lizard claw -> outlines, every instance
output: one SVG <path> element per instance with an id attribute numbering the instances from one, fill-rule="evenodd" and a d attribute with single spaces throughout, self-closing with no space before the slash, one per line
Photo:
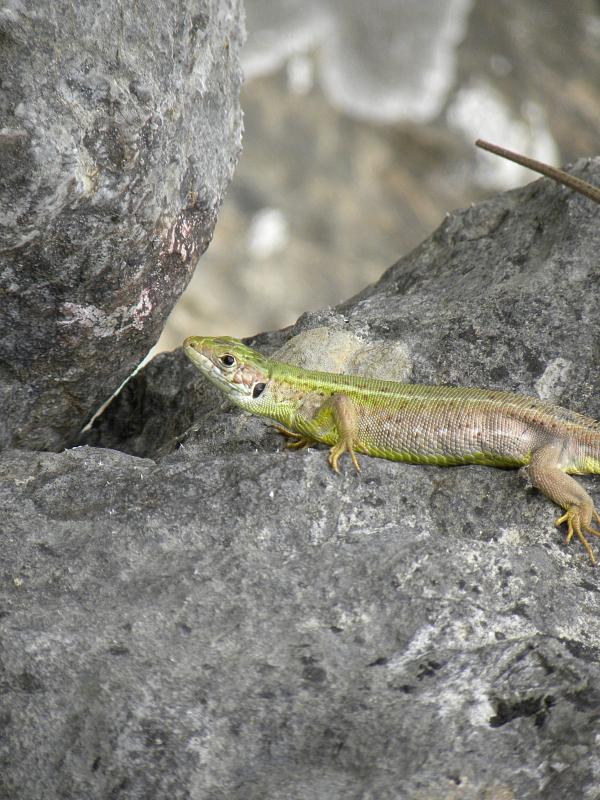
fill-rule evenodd
<path id="1" fill-rule="evenodd" d="M 294 441 L 287 442 L 284 448 L 291 450 L 298 450 L 314 444 L 313 440 L 304 437 L 300 437 Z"/>
<path id="2" fill-rule="evenodd" d="M 593 551 L 589 543 L 585 537 L 584 532 L 600 537 L 600 531 L 592 527 L 589 521 L 582 517 L 582 511 L 580 507 L 576 506 L 572 506 L 567 509 L 563 515 L 555 520 L 555 524 L 557 527 L 566 522 L 567 526 L 567 533 L 565 539 L 565 544 L 569 543 L 575 534 L 586 551 L 593 565 L 595 565 L 596 561 Z M 600 522 L 600 518 L 598 514 L 594 509 L 592 513 L 596 521 Z"/>
<path id="3" fill-rule="evenodd" d="M 349 445 L 343 440 L 330 448 L 330 452 L 328 458 L 329 464 L 336 473 L 339 473 L 338 464 L 339 458 L 344 452 L 348 452 L 350 456 L 357 473 L 360 473 L 360 466 L 354 450 L 351 445 Z"/>
<path id="4" fill-rule="evenodd" d="M 277 424 L 272 424 L 268 426 L 270 427 L 283 436 L 287 438 L 300 439 L 304 438 L 302 435 L 288 429 L 281 425 Z"/>
<path id="5" fill-rule="evenodd" d="M 340 453 L 336 451 L 337 446 L 330 448 L 330 452 L 328 457 L 328 461 L 333 471 L 339 474 L 338 462 Z"/>
<path id="6" fill-rule="evenodd" d="M 296 450 L 302 449 L 315 443 L 313 439 L 309 438 L 302 434 L 297 433 L 281 425 L 274 423 L 275 424 L 268 425 L 283 436 L 293 441 L 288 441 L 285 445 L 285 449 Z"/>

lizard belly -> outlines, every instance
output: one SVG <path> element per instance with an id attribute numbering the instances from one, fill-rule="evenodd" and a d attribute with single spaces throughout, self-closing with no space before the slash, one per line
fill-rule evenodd
<path id="1" fill-rule="evenodd" d="M 405 409 L 366 410 L 359 411 L 357 450 L 375 456 L 393 460 L 444 465 L 476 463 L 497 466 L 520 466 L 528 463 L 532 449 L 536 446 L 537 433 L 531 425 L 497 411 L 490 413 L 461 409 Z"/>

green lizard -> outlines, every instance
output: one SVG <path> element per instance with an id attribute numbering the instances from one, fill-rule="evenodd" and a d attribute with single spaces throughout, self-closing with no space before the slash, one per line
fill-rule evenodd
<path id="1" fill-rule="evenodd" d="M 189 337 L 184 341 L 184 351 L 193 364 L 234 403 L 249 412 L 276 420 L 276 430 L 293 441 L 287 446 L 298 448 L 321 442 L 330 446 L 329 463 L 337 473 L 339 457 L 346 451 L 358 472 L 357 453 L 405 462 L 440 465 L 477 464 L 498 467 L 527 467 L 531 483 L 565 510 L 555 524 L 567 523 L 567 543 L 576 534 L 594 564 L 594 554 L 583 533 L 600 534 L 590 523 L 600 519 L 590 496 L 568 473 L 600 473 L 600 425 L 590 418 L 533 398 L 503 391 L 399 383 L 361 376 L 312 371 L 267 358 L 232 337 Z"/>
<path id="2" fill-rule="evenodd" d="M 312 371 L 264 357 L 235 338 L 190 336 L 183 342 L 184 351 L 193 364 L 237 405 L 251 413 L 274 419 L 278 431 L 291 440 L 288 447 L 299 448 L 321 442 L 330 446 L 328 462 L 337 473 L 339 457 L 347 451 L 357 471 L 359 467 L 356 452 L 397 461 L 438 465 L 478 464 L 496 467 L 526 467 L 531 483 L 565 511 L 555 524 L 567 523 L 567 544 L 576 534 L 593 564 L 596 560 L 584 533 L 600 536 L 591 521 L 600 522 L 591 497 L 570 474 L 600 473 L 600 424 L 590 418 L 537 399 L 503 391 L 399 383 L 355 375 Z M 481 141 L 477 144 L 551 176 L 600 203 L 600 190 L 563 172 Z"/>

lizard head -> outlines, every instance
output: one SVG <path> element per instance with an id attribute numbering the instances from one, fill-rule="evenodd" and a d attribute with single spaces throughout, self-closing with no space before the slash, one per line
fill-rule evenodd
<path id="1" fill-rule="evenodd" d="M 243 344 L 240 340 L 230 337 L 212 337 L 190 336 L 183 342 L 183 349 L 185 354 L 200 372 L 216 385 L 234 402 L 245 407 L 253 405 L 253 401 L 258 399 L 268 383 L 270 375 L 268 360 L 253 349 Z"/>

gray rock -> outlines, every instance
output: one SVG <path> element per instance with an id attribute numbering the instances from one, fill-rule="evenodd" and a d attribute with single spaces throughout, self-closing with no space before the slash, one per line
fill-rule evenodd
<path id="1" fill-rule="evenodd" d="M 72 442 L 86 420 L 113 393 L 155 342 L 170 310 L 190 278 L 198 258 L 210 241 L 216 217 L 240 148 L 241 118 L 238 99 L 241 76 L 237 57 L 243 34 L 239 0 L 187 0 L 176 5 L 161 0 L 129 6 L 109 0 L 99 3 L 9 3 L 0 10 L 0 402 L 0 445 L 57 450 Z"/>
<path id="2" fill-rule="evenodd" d="M 594 797 L 599 785 L 600 580 L 580 547 L 564 545 L 552 522 L 556 512 L 544 497 L 525 487 L 518 472 L 472 467 L 447 469 L 399 464 L 363 457 L 360 477 L 346 463 L 341 477 L 329 471 L 322 448 L 296 453 L 278 451 L 276 435 L 263 422 L 232 409 L 176 355 L 164 355 L 133 378 L 89 435 L 146 457 L 87 446 L 56 454 L 7 451 L 0 458 L 0 503 L 3 510 L 3 699 L 0 773 L 6 797 L 187 798 L 202 800 L 418 800 Z M 449 217 L 436 233 L 363 293 L 336 310 L 304 317 L 294 329 L 256 337 L 255 344 L 271 353 L 293 334 L 324 325 L 368 340 L 388 340 L 411 358 L 412 378 L 535 391 L 599 417 L 597 366 L 598 208 L 545 180 Z M 579 163 L 577 173 L 599 183 L 600 159 Z M 582 478 L 594 495 L 599 482 Z"/>

